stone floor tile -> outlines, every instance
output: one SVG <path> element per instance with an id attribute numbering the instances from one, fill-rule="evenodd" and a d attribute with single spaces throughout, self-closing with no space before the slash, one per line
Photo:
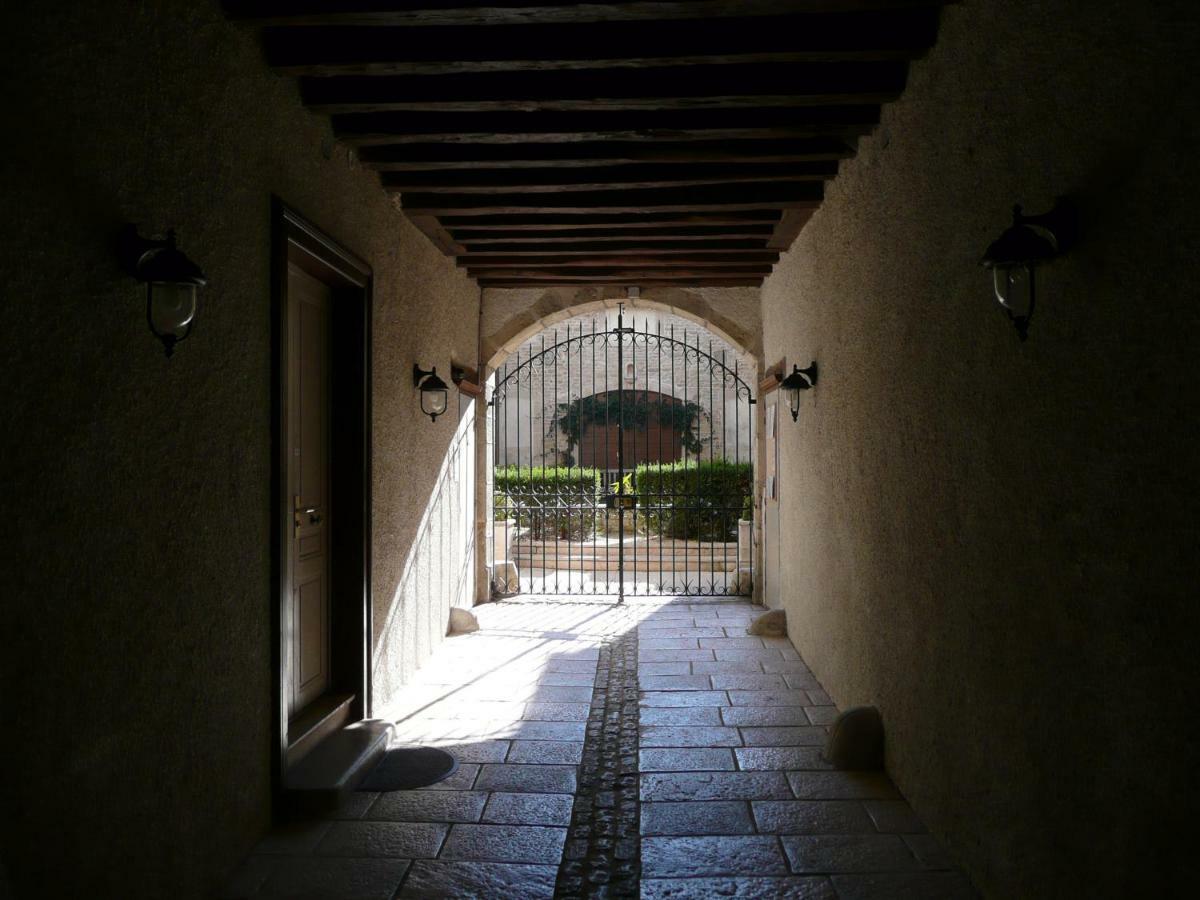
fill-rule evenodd
<path id="1" fill-rule="evenodd" d="M 546 686 L 571 686 L 592 688 L 595 678 L 593 671 L 581 672 L 559 672 L 545 671 L 534 674 L 535 683 Z"/>
<path id="2" fill-rule="evenodd" d="M 810 873 L 871 872 L 912 870 L 921 867 L 900 837 L 894 835 L 866 834 L 849 835 L 788 835 L 780 838 L 793 871 L 799 874 Z"/>
<path id="3" fill-rule="evenodd" d="M 639 674 L 638 683 L 641 689 L 649 691 L 709 691 L 712 687 L 709 675 L 677 675 L 659 676 Z"/>
<path id="4" fill-rule="evenodd" d="M 695 637 L 639 638 L 639 650 L 677 650 L 694 649 L 699 646 Z"/>
<path id="5" fill-rule="evenodd" d="M 433 742 L 433 746 L 451 753 L 461 763 L 503 762 L 509 749 L 509 740 L 482 740 L 454 743 Z M 408 742 L 408 746 L 428 746 L 428 744 L 420 744 L 413 742 Z M 392 744 L 393 747 L 407 746 L 405 744 Z"/>
<path id="6" fill-rule="evenodd" d="M 576 686 L 554 685 L 540 685 L 525 699 L 529 701 L 544 702 L 590 703 L 594 687 L 589 684 Z"/>
<path id="7" fill-rule="evenodd" d="M 498 792 L 491 795 L 481 820 L 484 823 L 529 825 L 563 826 L 570 824 L 574 798 L 571 794 L 517 793 L 504 793 Z"/>
<path id="8" fill-rule="evenodd" d="M 788 870 L 777 839 L 772 836 L 693 836 L 689 837 L 648 837 L 642 839 L 641 846 L 643 878 L 680 876 L 788 874 Z"/>
<path id="9" fill-rule="evenodd" d="M 574 793 L 576 786 L 576 766 L 515 764 L 489 764 L 484 766 L 477 783 L 478 789 L 519 793 L 527 792 L 544 793 Z"/>
<path id="10" fill-rule="evenodd" d="M 217 896 L 217 900 L 242 900 L 260 896 L 260 890 L 270 877 L 281 860 L 281 857 L 271 856 L 250 856 L 236 867 Z"/>
<path id="11" fill-rule="evenodd" d="M 757 706 L 762 707 L 785 706 L 806 706 L 810 703 L 807 692 L 800 690 L 732 690 L 728 691 L 731 706 Z"/>
<path id="12" fill-rule="evenodd" d="M 407 900 L 444 900 L 448 898 L 462 898 L 466 900 L 497 900 L 501 898 L 519 898 L 523 900 L 549 900 L 553 897 L 557 865 L 522 865 L 443 860 L 416 860 L 398 896 Z"/>
<path id="13" fill-rule="evenodd" d="M 755 748 L 740 748 L 735 751 L 739 769 L 749 771 L 776 770 L 830 770 L 834 767 L 822 758 L 822 747 L 757 747 Z"/>
<path id="14" fill-rule="evenodd" d="M 548 672 L 594 674 L 596 670 L 596 659 L 562 658 L 557 658 L 545 661 L 544 669 Z"/>
<path id="15" fill-rule="evenodd" d="M 644 748 L 667 747 L 734 747 L 742 745 L 736 728 L 713 726 L 673 726 L 643 725 L 640 731 L 640 745 Z"/>
<path id="16" fill-rule="evenodd" d="M 421 717 L 444 719 L 489 719 L 512 720 L 521 719 L 525 705 L 524 701 L 510 700 L 489 700 L 465 698 L 451 696 L 423 708 L 420 712 Z"/>
<path id="17" fill-rule="evenodd" d="M 355 821 L 351 822 L 336 822 L 314 851 L 319 855 L 358 857 L 427 858 L 436 857 L 450 825 L 441 824 L 380 821 Z"/>
<path id="18" fill-rule="evenodd" d="M 855 801 L 837 800 L 783 800 L 779 801 L 756 801 L 751 804 L 754 818 L 760 832 L 776 834 L 835 834 L 874 833 L 874 825 L 861 803 Z"/>
<path id="19" fill-rule="evenodd" d="M 311 852 L 324 837 L 331 827 L 332 822 L 317 820 L 304 820 L 281 825 L 274 828 L 263 837 L 253 851 L 255 855 L 283 855 L 294 856 Z"/>
<path id="20" fill-rule="evenodd" d="M 812 724 L 803 707 L 793 706 L 776 706 L 764 707 L 744 706 L 732 707 L 721 708 L 722 721 L 727 725 L 740 726 L 806 726 Z"/>
<path id="21" fill-rule="evenodd" d="M 781 652 L 774 648 L 720 648 L 711 651 L 717 661 L 784 661 Z"/>
<path id="22" fill-rule="evenodd" d="M 740 729 L 744 744 L 748 747 L 824 746 L 828 736 L 826 729 L 820 726 L 766 726 L 764 727 L 744 727 Z"/>
<path id="23" fill-rule="evenodd" d="M 805 675 L 811 676 L 811 672 L 802 660 L 791 658 L 786 659 L 781 656 L 777 658 L 766 658 L 762 660 L 763 670 L 769 673 L 775 673 Z M 805 689 L 807 685 L 797 684 L 796 688 Z M 814 678 L 812 686 L 818 686 Z"/>
<path id="24" fill-rule="evenodd" d="M 642 801 L 744 800 L 765 799 L 790 799 L 792 795 L 785 774 L 778 772 L 675 772 L 671 773 L 645 773 L 640 776 L 640 797 Z"/>
<path id="25" fill-rule="evenodd" d="M 759 675 L 763 674 L 763 666 L 760 660 L 714 661 L 697 660 L 690 663 L 692 674 L 729 675 L 738 674 Z"/>
<path id="26" fill-rule="evenodd" d="M 674 879 L 642 879 L 641 900 L 837 900 L 837 896 L 829 880 L 823 877 L 803 876 L 771 877 L 745 877 L 684 878 Z"/>
<path id="27" fill-rule="evenodd" d="M 418 791 L 382 792 L 366 813 L 365 818 L 371 820 L 417 822 L 477 822 L 480 818 L 488 795 L 480 791 L 448 791 L 432 792 Z"/>
<path id="28" fill-rule="evenodd" d="M 667 624 L 657 623 L 649 626 L 643 625 L 638 627 L 639 642 L 640 646 L 647 639 L 667 639 L 675 637 L 684 637 L 690 639 L 694 639 L 726 636 L 726 630 L 718 626 L 687 626 L 680 624 Z"/>
<path id="29" fill-rule="evenodd" d="M 901 799 L 899 793 L 885 774 L 874 772 L 807 772 L 788 772 L 788 780 L 797 799 L 839 799 L 884 800 Z"/>
<path id="30" fill-rule="evenodd" d="M 840 900 L 973 900 L 979 896 L 965 877 L 957 872 L 922 872 L 918 873 L 882 873 L 843 875 L 833 875 L 832 880 Z"/>
<path id="31" fill-rule="evenodd" d="M 691 664 L 687 661 L 673 662 L 645 663 L 639 664 L 639 675 L 646 676 L 656 676 L 687 675 L 691 674 Z"/>
<path id="32" fill-rule="evenodd" d="M 641 804 L 640 825 L 642 835 L 730 835 L 755 833 L 754 823 L 750 816 L 748 804 L 743 801 L 701 801 L 697 802 L 650 802 Z"/>
<path id="33" fill-rule="evenodd" d="M 934 869 L 950 869 L 954 867 L 948 855 L 935 838 L 927 833 L 903 835 L 902 839 L 916 858 L 925 868 Z"/>
<path id="34" fill-rule="evenodd" d="M 362 819 L 373 803 L 377 800 L 379 793 L 370 791 L 353 791 L 343 796 L 336 809 L 332 810 L 327 814 L 328 818 L 336 820 L 355 820 Z"/>
<path id="35" fill-rule="evenodd" d="M 823 689 L 811 687 L 804 687 L 808 694 L 814 705 L 822 706 L 827 705 L 835 705 L 832 699 Z M 798 683 L 790 686 L 799 688 L 803 686 Z"/>
<path id="36" fill-rule="evenodd" d="M 749 648 L 760 649 L 765 646 L 762 638 L 754 636 L 743 635 L 735 637 L 726 636 L 711 638 L 699 638 L 699 646 L 703 648 L 720 649 Z"/>
<path id="37" fill-rule="evenodd" d="M 283 860 L 261 891 L 261 896 L 309 900 L 390 900 L 411 864 L 410 860 L 388 859 L 357 859 L 330 857 L 304 857 Z"/>
<path id="38" fill-rule="evenodd" d="M 739 673 L 737 674 L 715 674 L 711 676 L 713 689 L 724 690 L 751 691 L 787 691 L 787 686 L 780 674 L 761 674 Z"/>
<path id="39" fill-rule="evenodd" d="M 866 810 L 873 820 L 877 830 L 884 833 L 905 834 L 921 834 L 927 831 L 908 803 L 902 800 L 888 801 L 872 801 L 864 802 Z"/>
<path id="40" fill-rule="evenodd" d="M 480 765 L 471 763 L 460 763 L 458 768 L 450 777 L 431 785 L 418 789 L 424 791 L 462 791 L 471 789 L 480 769 Z"/>
<path id="41" fill-rule="evenodd" d="M 647 707 L 676 707 L 685 706 L 714 707 L 727 706 L 729 702 L 725 692 L 708 690 L 704 691 L 642 691 L 640 697 L 640 705 Z"/>
<path id="42" fill-rule="evenodd" d="M 815 725 L 832 725 L 836 719 L 838 714 L 837 709 L 831 706 L 809 706 L 804 708 L 809 720 Z"/>
<path id="43" fill-rule="evenodd" d="M 710 661 L 715 659 L 714 650 L 704 649 L 670 650 L 653 650 L 639 649 L 638 654 L 639 664 L 647 662 Z"/>
<path id="44" fill-rule="evenodd" d="M 495 760 L 495 762 L 577 765 L 582 759 L 583 742 L 525 741 L 513 741 L 506 760 Z"/>
<path id="45" fill-rule="evenodd" d="M 736 768 L 733 756 L 729 748 L 667 748 L 663 749 L 642 749 L 639 753 L 639 768 L 640 772 L 663 771 L 732 771 Z"/>
<path id="46" fill-rule="evenodd" d="M 586 722 L 590 709 L 590 703 L 528 702 L 525 706 L 523 719 L 529 721 L 565 722 Z"/>
<path id="47" fill-rule="evenodd" d="M 650 708 L 642 707 L 639 711 L 639 719 L 642 726 L 663 725 L 697 726 L 706 725 L 720 726 L 722 722 L 719 708 L 713 707 L 662 707 Z"/>
<path id="48" fill-rule="evenodd" d="M 566 828 L 533 826 L 467 824 L 457 824 L 452 827 L 441 854 L 442 859 L 465 859 L 557 865 L 560 861 L 567 832 Z"/>

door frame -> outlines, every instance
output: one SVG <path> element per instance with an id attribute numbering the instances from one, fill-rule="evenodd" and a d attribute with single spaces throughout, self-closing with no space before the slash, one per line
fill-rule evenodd
<path id="1" fill-rule="evenodd" d="M 271 550 L 272 786 L 278 812 L 288 764 L 288 696 L 290 578 L 287 571 L 293 512 L 288 489 L 288 265 L 292 263 L 331 287 L 330 330 L 331 487 L 337 525 L 330 537 L 331 690 L 355 695 L 349 710 L 351 721 L 368 717 L 372 708 L 370 667 L 372 624 L 371 581 L 371 400 L 373 281 L 371 267 L 275 195 L 271 197 L 272 396 Z"/>

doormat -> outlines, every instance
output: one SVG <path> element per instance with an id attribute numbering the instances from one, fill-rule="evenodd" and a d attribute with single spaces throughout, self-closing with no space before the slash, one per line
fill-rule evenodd
<path id="1" fill-rule="evenodd" d="M 451 776 L 458 769 L 458 761 L 451 753 L 435 748 L 397 748 L 386 751 L 380 761 L 356 790 L 382 792 L 414 789 L 437 783 Z"/>

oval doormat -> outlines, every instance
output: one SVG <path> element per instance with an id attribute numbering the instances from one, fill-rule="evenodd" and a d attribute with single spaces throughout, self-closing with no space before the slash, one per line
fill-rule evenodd
<path id="1" fill-rule="evenodd" d="M 435 748 L 395 748 L 385 752 L 379 762 L 356 790 L 363 791 L 391 791 L 415 789 L 437 783 L 451 776 L 458 769 L 458 760 L 449 752 Z"/>

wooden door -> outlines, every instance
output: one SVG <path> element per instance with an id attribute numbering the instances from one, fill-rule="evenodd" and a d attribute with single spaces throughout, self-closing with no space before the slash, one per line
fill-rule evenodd
<path id="1" fill-rule="evenodd" d="M 288 265 L 288 463 L 287 482 L 293 511 L 288 566 L 291 590 L 287 621 L 288 637 L 289 716 L 300 711 L 331 688 L 330 636 L 331 628 L 330 567 L 330 319 L 331 289 L 294 265 Z"/>
<path id="2" fill-rule="evenodd" d="M 780 589 L 780 532 L 778 467 L 778 430 L 780 424 L 778 394 L 774 394 L 768 399 L 765 409 L 765 420 L 766 438 L 764 450 L 765 460 L 762 506 L 763 528 L 763 604 L 771 609 L 779 609 L 781 604 Z"/>

